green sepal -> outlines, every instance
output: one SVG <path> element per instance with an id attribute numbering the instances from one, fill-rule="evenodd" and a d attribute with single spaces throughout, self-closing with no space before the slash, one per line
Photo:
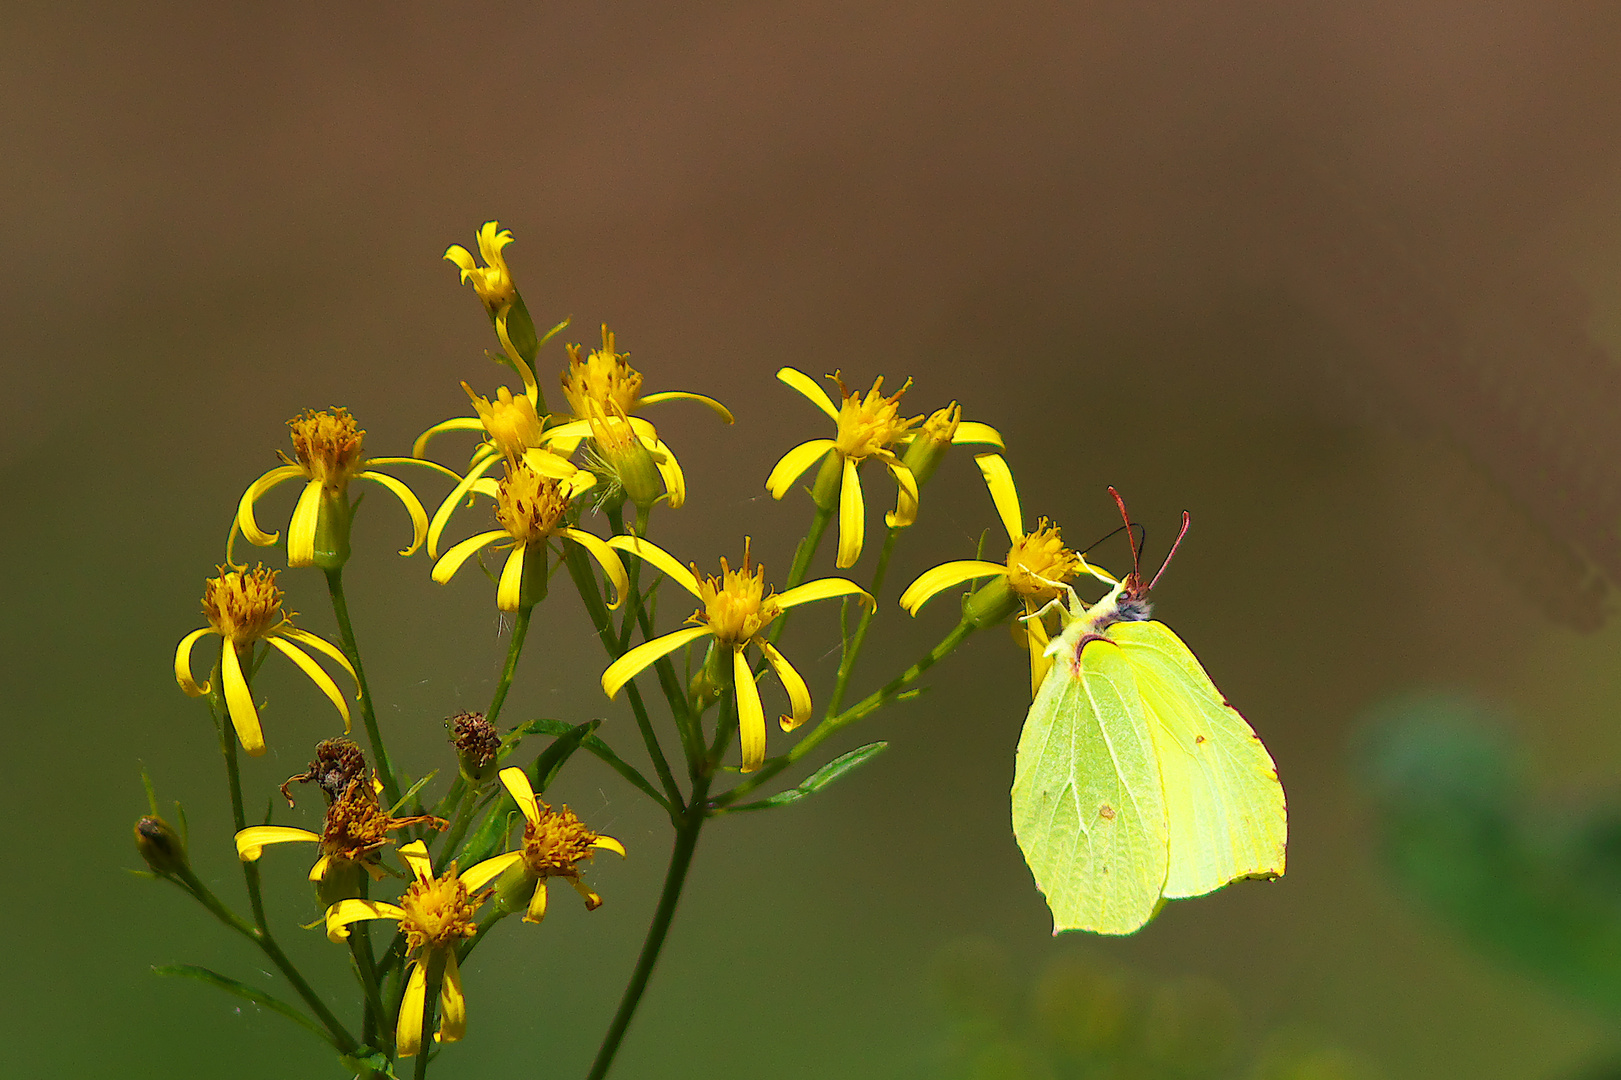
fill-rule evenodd
<path id="1" fill-rule="evenodd" d="M 889 743 L 880 741 L 862 746 L 839 757 L 821 767 L 799 785 L 758 801 L 727 808 L 726 812 L 738 812 L 770 809 L 794 803 L 823 789 L 888 748 Z"/>
<path id="2" fill-rule="evenodd" d="M 345 493 L 335 494 L 322 490 L 315 531 L 313 564 L 325 571 L 340 570 L 348 560 L 351 552 L 350 537 L 353 514 L 360 504 L 358 498 L 353 506 L 348 505 Z"/>
<path id="3" fill-rule="evenodd" d="M 209 984 L 227 993 L 278 1013 L 297 1023 L 328 1044 L 336 1047 L 329 1034 L 319 1024 L 295 1007 L 261 990 L 203 967 L 183 964 L 154 966 L 153 973 L 160 976 L 188 978 Z"/>

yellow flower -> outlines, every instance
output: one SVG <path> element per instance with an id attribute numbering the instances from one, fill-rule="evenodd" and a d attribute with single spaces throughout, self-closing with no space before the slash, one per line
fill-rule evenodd
<path id="1" fill-rule="evenodd" d="M 322 882 L 331 871 L 340 869 L 346 864 L 358 864 L 378 881 L 386 875 L 377 862 L 377 852 L 390 842 L 387 832 L 416 824 L 431 824 L 443 830 L 446 822 L 430 815 L 395 818 L 377 802 L 376 782 L 358 776 L 327 809 L 322 832 L 318 834 L 304 829 L 269 825 L 253 826 L 237 832 L 235 841 L 240 859 L 245 862 L 257 861 L 265 845 L 289 842 L 313 842 L 319 844 L 321 854 L 309 873 L 309 881 Z"/>
<path id="2" fill-rule="evenodd" d="M 347 409 L 336 407 L 329 411 L 309 411 L 288 421 L 297 461 L 278 453 L 285 464 L 266 473 L 253 482 L 240 499 L 235 526 L 253 544 L 266 547 L 277 542 L 280 533 L 263 533 L 255 519 L 253 505 L 267 492 L 287 480 L 301 478 L 306 481 L 288 527 L 288 562 L 290 566 L 320 565 L 327 569 L 339 566 L 347 559 L 350 510 L 346 492 L 351 478 L 373 480 L 398 497 L 413 520 L 413 541 L 399 553 L 410 556 L 425 540 L 429 520 L 418 499 L 403 482 L 391 476 L 368 469 L 367 465 L 408 463 L 422 464 L 409 458 L 362 458 L 360 449 L 365 432 L 359 429 Z"/>
<path id="3" fill-rule="evenodd" d="M 597 560 L 615 587 L 616 597 L 611 607 L 617 607 L 629 583 L 620 559 L 606 543 L 590 533 L 569 526 L 565 515 L 573 499 L 595 483 L 590 473 L 559 462 L 573 473 L 567 480 L 545 475 L 532 465 L 542 458 L 556 458 L 539 450 L 528 455 L 496 485 L 486 478 L 473 485 L 474 492 L 493 494 L 496 500 L 496 519 L 501 528 L 480 533 L 454 546 L 439 559 L 432 571 L 433 581 L 447 583 L 472 554 L 488 545 L 504 540 L 511 551 L 499 580 L 497 599 L 499 609 L 511 612 L 532 606 L 544 593 L 548 545 L 553 538 L 577 542 Z"/>
<path id="4" fill-rule="evenodd" d="M 441 965 L 440 1024 L 435 1041 L 451 1042 L 460 1040 L 466 1032 L 466 1004 L 456 953 L 457 944 L 475 935 L 474 915 L 491 893 L 479 891 L 523 856 L 515 851 L 483 861 L 458 875 L 454 863 L 445 875 L 434 877 L 425 844 L 419 840 L 399 849 L 414 878 L 398 905 L 362 899 L 343 899 L 328 908 L 325 918 L 327 938 L 339 944 L 348 938 L 350 924 L 362 920 L 395 919 L 405 936 L 409 959 L 414 963 L 406 987 L 396 1028 L 396 1046 L 400 1057 L 413 1056 L 420 1050 L 429 965 Z"/>
<path id="5" fill-rule="evenodd" d="M 778 379 L 801 393 L 836 423 L 835 438 L 810 440 L 788 451 L 774 466 L 765 484 L 774 499 L 781 499 L 799 477 L 831 453 L 841 468 L 836 487 L 839 515 L 839 535 L 836 564 L 840 568 L 852 567 L 859 558 L 864 544 L 865 509 L 858 468 L 868 457 L 878 459 L 893 474 L 898 486 L 897 506 L 884 520 L 892 529 L 912 525 L 918 508 L 918 479 L 891 447 L 909 445 L 921 435 L 931 442 L 943 437 L 952 442 L 988 442 L 1000 446 L 1000 436 L 986 425 L 960 422 L 960 411 L 950 407 L 933 415 L 920 433 L 917 429 L 924 417 L 901 418 L 897 403 L 910 385 L 910 380 L 891 396 L 883 396 L 881 376 L 864 396 L 847 388 L 837 371 L 830 377 L 840 388 L 841 403 L 838 409 L 817 383 L 796 369 L 785 367 L 777 372 Z M 819 485 L 813 495 L 824 510 L 831 510 L 835 487 Z M 926 467 L 931 472 L 938 455 Z"/>
<path id="6" fill-rule="evenodd" d="M 502 249 L 514 241 L 510 231 L 499 229 L 498 222 L 493 220 L 482 224 L 477 237 L 477 244 L 486 266 L 480 268 L 470 251 L 459 245 L 450 245 L 443 257 L 460 267 L 462 284 L 471 283 L 480 299 L 492 316 L 517 299 L 517 291 L 502 253 Z"/>
<path id="7" fill-rule="evenodd" d="M 210 692 L 210 683 L 197 684 L 191 675 L 191 653 L 197 641 L 207 634 L 219 634 L 223 640 L 221 666 L 224 693 L 230 718 L 246 753 L 256 756 L 264 753 L 266 748 L 256 707 L 244 672 L 244 661 L 251 662 L 252 646 L 262 640 L 288 657 L 319 687 L 342 715 L 347 733 L 351 721 L 345 699 L 330 677 L 300 645 L 317 650 L 339 663 L 353 678 L 355 673 L 341 651 L 321 638 L 293 626 L 290 614 L 281 612 L 282 591 L 275 586 L 276 571 L 260 566 L 251 571 L 220 568 L 220 577 L 207 579 L 202 607 L 210 625 L 189 634 L 178 645 L 175 658 L 175 675 L 182 690 L 193 698 Z"/>
<path id="8" fill-rule="evenodd" d="M 627 428 L 643 446 L 662 477 L 669 506 L 678 508 L 684 503 L 685 485 L 678 461 L 650 423 L 635 415 L 642 405 L 671 400 L 691 400 L 706 405 L 730 425 L 734 417 L 721 403 L 704 395 L 675 391 L 641 395 L 642 375 L 627 364 L 627 354 L 615 352 L 615 335 L 603 324 L 603 347 L 581 358 L 582 345 L 569 344 L 570 366 L 562 373 L 562 387 L 572 417 L 545 430 L 543 444 L 562 456 L 570 455 L 587 436 L 594 441 L 597 456 L 611 462 L 616 446 L 629 453 Z"/>
<path id="9" fill-rule="evenodd" d="M 590 830 L 565 806 L 556 811 L 536 797 L 523 769 L 509 767 L 500 771 L 500 779 L 526 818 L 523 846 L 520 850 L 524 888 L 533 881 L 533 889 L 523 921 L 537 924 L 543 919 L 547 906 L 547 879 L 554 877 L 564 878 L 584 899 L 588 910 L 595 910 L 601 903 L 601 897 L 580 881 L 579 865 L 592 857 L 595 849 L 610 850 L 623 857 L 627 854 L 619 841 Z M 502 884 L 503 897 L 507 886 Z"/>
<path id="10" fill-rule="evenodd" d="M 703 605 L 687 621 L 698 624 L 648 641 L 613 662 L 602 675 L 603 689 L 611 699 L 626 682 L 665 655 L 704 636 L 712 636 L 717 652 L 730 652 L 737 705 L 743 772 L 758 770 L 764 760 L 766 743 L 764 716 L 759 694 L 745 650 L 751 643 L 758 646 L 789 695 L 791 711 L 780 718 L 782 730 L 791 730 L 808 719 L 812 705 L 808 687 L 793 666 L 766 638 L 765 631 L 784 610 L 810 601 L 853 595 L 872 605 L 873 599 L 855 583 L 841 578 L 826 578 L 800 585 L 779 595 L 765 592 L 762 567 L 749 565 L 748 541 L 741 567 L 733 570 L 722 557 L 720 576 L 699 581 L 695 564 L 690 571 L 657 546 L 633 536 L 618 536 L 609 541 L 610 546 L 639 556 L 697 598 Z"/>
<path id="11" fill-rule="evenodd" d="M 925 571 L 903 593 L 898 603 L 914 616 L 925 602 L 946 588 L 978 578 L 996 576 L 1001 579 L 988 585 L 969 602 L 985 622 L 999 621 L 1015 604 L 1022 602 L 1024 613 L 1022 625 L 1030 655 L 1033 695 L 1052 660 L 1043 654 L 1048 641 L 1046 630 L 1037 613 L 1042 606 L 1061 595 L 1063 583 L 1075 578 L 1082 569 L 1092 569 L 1080 555 L 1063 545 L 1059 529 L 1043 518 L 1033 532 L 1025 533 L 1018 493 L 1005 460 L 994 453 L 975 457 L 1012 545 L 1003 564 L 973 559 L 949 562 Z"/>

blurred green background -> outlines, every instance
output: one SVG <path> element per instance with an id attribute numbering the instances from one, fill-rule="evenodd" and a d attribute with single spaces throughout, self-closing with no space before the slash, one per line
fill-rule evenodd
<path id="1" fill-rule="evenodd" d="M 518 236 L 507 254 L 538 322 L 573 315 L 569 339 L 591 343 L 606 319 L 653 389 L 710 392 L 738 414 L 731 429 L 697 407 L 662 406 L 653 418 L 688 470 L 689 505 L 659 518 L 661 543 L 707 565 L 751 534 L 770 572 L 783 575 L 809 504 L 764 496 L 769 465 L 825 422 L 771 376 L 778 366 L 914 379 L 910 413 L 955 400 L 1004 432 L 1029 515 L 1053 515 L 1080 544 L 1112 527 L 1111 482 L 1162 545 L 1182 508 L 1195 522 L 1157 605 L 1271 747 L 1290 798 L 1289 875 L 1176 905 L 1131 940 L 1055 939 L 1007 824 L 1014 747 L 1028 700 L 1021 656 L 1000 632 L 975 638 L 918 702 L 886 712 L 843 745 L 885 737 L 892 750 L 816 799 L 707 830 L 675 931 L 615 1075 L 671 1077 L 1056 1077 L 1090 1046 L 1120 1075 L 1184 1076 L 1187 1056 L 1251 1077 L 1594 1077 L 1615 1049 L 1618 849 L 1606 816 L 1621 765 L 1621 678 L 1609 591 L 1621 572 L 1621 160 L 1621 9 L 1602 3 L 1147 4 L 648 4 L 88 5 L 17 0 L 0 10 L 0 309 L 5 329 L 0 495 L 7 516 L 0 694 L 10 786 L 0 990 L 6 1076 L 338 1076 L 303 1032 L 196 984 L 155 979 L 152 963 L 201 962 L 268 984 L 260 963 L 172 888 L 130 876 L 143 761 L 165 798 L 186 801 L 198 871 L 232 897 L 239 888 L 217 751 L 203 707 L 179 694 L 169 670 L 242 489 L 286 446 L 285 420 L 306 407 L 351 407 L 374 454 L 406 453 L 416 432 L 467 407 L 457 380 L 495 386 L 484 313 L 439 254 L 494 216 Z M 592 760 L 565 773 L 560 797 L 631 851 L 593 874 L 603 909 L 558 902 L 544 926 L 503 931 L 469 965 L 470 1031 L 434 1075 L 582 1076 L 629 969 L 662 874 L 668 827 Z M 399 561 L 404 515 L 377 497 L 362 511 L 348 580 L 363 650 L 396 757 L 418 774 L 446 760 L 439 719 L 486 701 L 505 646 L 489 586 L 472 573 L 436 588 L 423 558 Z M 594 688 L 601 652 L 561 589 L 537 621 L 506 718 L 604 716 L 628 749 L 631 717 Z M 932 481 L 892 580 L 970 551 L 996 520 L 967 453 Z M 335 722 L 307 683 L 267 667 L 269 753 L 245 774 L 259 793 L 301 767 Z M 296 855 L 266 855 L 284 939 L 325 978 L 342 975 L 340 951 L 290 926 L 316 917 Z M 912 623 L 889 603 L 858 685 L 873 686 L 946 630 L 948 599 Z M 827 618 L 803 618 L 785 644 L 821 694 L 833 671 Z M 283 578 L 307 626 L 331 632 L 314 572 Z"/>

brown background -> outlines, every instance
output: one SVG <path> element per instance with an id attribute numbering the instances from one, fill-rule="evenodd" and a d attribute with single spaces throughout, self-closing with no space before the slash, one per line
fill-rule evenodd
<path id="1" fill-rule="evenodd" d="M 1080 4 L 338 5 L 8 5 L 0 16 L 0 324 L 5 328 L 0 477 L 7 527 L 2 710 L 14 787 L 4 875 L 6 1068 L 18 1075 L 337 1075 L 283 1022 L 147 974 L 151 962 L 199 960 L 255 977 L 256 964 L 167 890 L 126 875 L 143 760 L 166 797 L 186 800 L 199 867 L 233 889 L 226 809 L 207 722 L 167 670 L 241 490 L 283 444 L 287 416 L 336 402 L 356 411 L 373 453 L 403 453 L 421 428 L 466 408 L 457 379 L 494 389 L 481 310 L 438 255 L 494 216 L 519 237 L 508 253 L 537 320 L 574 315 L 573 341 L 609 320 L 653 388 L 712 392 L 739 415 L 731 430 L 691 406 L 662 406 L 654 418 L 689 470 L 691 501 L 661 524 L 666 547 L 707 564 L 751 533 L 779 574 L 808 515 L 802 495 L 774 505 L 760 487 L 775 456 L 825 425 L 771 376 L 778 366 L 915 379 L 914 412 L 954 399 L 1004 432 L 1030 515 L 1052 514 L 1081 542 L 1111 527 L 1104 484 L 1122 487 L 1158 542 L 1185 506 L 1196 522 L 1159 606 L 1273 748 L 1291 797 L 1290 875 L 1174 907 L 1137 939 L 1103 944 L 1055 940 L 1006 827 L 1006 794 L 1024 701 L 1019 657 L 999 634 L 971 643 L 927 698 L 857 733 L 893 740 L 891 753 L 809 805 L 716 827 L 622 1066 L 623 1076 L 918 1076 L 943 1030 L 930 994 L 932 957 L 961 937 L 991 938 L 1023 969 L 1086 948 L 1153 975 L 1208 975 L 1233 993 L 1250 1030 L 1307 1027 L 1389 1077 L 1562 1077 L 1606 1044 L 1598 1021 L 1532 980 L 1498 969 L 1406 902 L 1377 859 L 1344 746 L 1365 708 L 1411 686 L 1460 686 L 1516 709 L 1535 774 L 1557 791 L 1607 789 L 1621 757 L 1608 587 L 1621 573 L 1621 304 L 1619 8 L 1531 1 L 1498 4 Z M 571 904 L 490 944 L 469 971 L 470 1037 L 435 1069 L 448 1075 L 581 1075 L 650 912 L 666 840 L 657 820 L 589 764 L 565 781 L 564 798 L 632 851 L 594 876 L 608 904 L 589 918 Z M 419 773 L 440 759 L 436 718 L 485 700 L 503 647 L 488 587 L 468 573 L 444 590 L 388 553 L 405 525 L 377 495 L 359 525 L 352 589 L 380 707 Z M 589 678 L 601 654 L 561 599 L 535 634 L 509 716 L 603 714 Z M 964 454 L 931 485 L 896 576 L 966 554 L 995 518 Z M 248 768 L 257 791 L 298 769 L 333 722 L 291 675 L 270 675 L 272 754 Z M 865 677 L 875 682 L 945 629 L 946 609 L 908 626 L 892 607 Z M 825 694 L 828 623 L 805 619 L 790 652 Z M 319 582 L 289 574 L 290 604 L 326 630 Z M 283 925 L 314 917 L 284 854 Z M 291 930 L 301 955 L 339 972 L 325 943 Z"/>

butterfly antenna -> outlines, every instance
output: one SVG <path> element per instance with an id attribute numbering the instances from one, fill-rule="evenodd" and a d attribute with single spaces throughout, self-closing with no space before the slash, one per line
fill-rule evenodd
<path id="1" fill-rule="evenodd" d="M 1112 485 L 1107 488 L 1118 507 L 1129 535 L 1131 534 L 1132 524 L 1122 498 Z M 1141 543 L 1134 543 L 1132 549 L 1134 566 L 1132 575 L 1137 576 L 1140 570 L 1139 563 Z M 1146 537 L 1146 530 L 1144 530 L 1144 540 Z"/>
<path id="2" fill-rule="evenodd" d="M 1190 516 L 1187 511 L 1184 511 L 1181 529 L 1177 538 L 1148 587 L 1151 590 L 1165 570 L 1188 531 L 1190 526 Z"/>
<path id="3" fill-rule="evenodd" d="M 1128 529 L 1125 525 L 1115 528 L 1109 533 L 1086 546 L 1075 550 L 1084 555 L 1106 542 L 1119 533 Z M 1140 548 L 1142 541 L 1137 538 L 1137 534 L 1133 531 L 1132 535 L 1133 543 Z M 1143 530 L 1143 526 L 1134 522 L 1131 528 L 1135 530 Z"/>

